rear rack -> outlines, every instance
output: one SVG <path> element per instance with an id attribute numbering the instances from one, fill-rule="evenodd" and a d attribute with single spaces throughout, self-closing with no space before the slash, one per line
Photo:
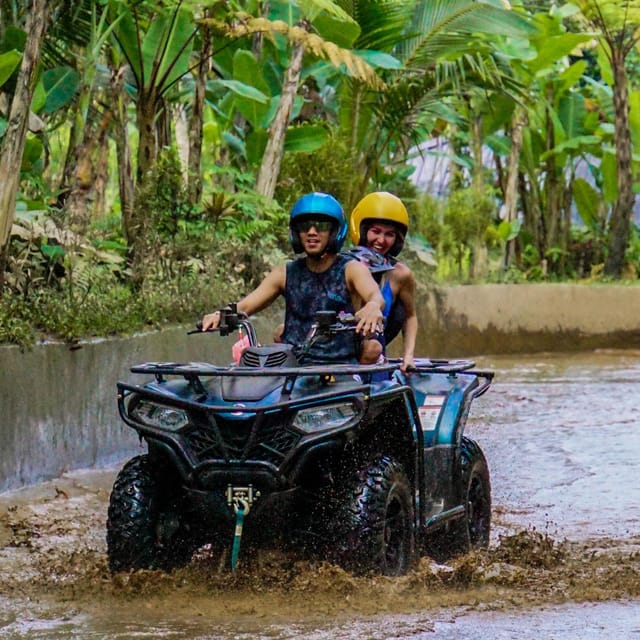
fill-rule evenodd
<path id="1" fill-rule="evenodd" d="M 467 371 L 475 367 L 475 362 L 471 360 L 455 360 L 441 359 L 419 358 L 415 360 L 412 370 L 420 372 L 453 373 Z M 388 361 L 401 364 L 402 359 L 391 359 Z"/>
<path id="2" fill-rule="evenodd" d="M 477 398 L 484 394 L 490 386 L 495 374 L 493 371 L 475 370 L 475 361 L 467 360 L 457 360 L 435 359 L 422 358 L 416 360 L 414 366 L 410 371 L 421 373 L 444 373 L 451 374 L 462 373 L 475 376 L 480 379 L 478 385 L 472 392 L 472 398 Z M 391 362 L 401 363 L 402 361 L 398 359 L 388 361 Z"/>

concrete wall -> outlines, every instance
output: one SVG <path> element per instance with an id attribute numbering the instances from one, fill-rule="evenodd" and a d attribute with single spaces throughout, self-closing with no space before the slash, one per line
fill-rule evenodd
<path id="1" fill-rule="evenodd" d="M 65 470 L 103 465 L 131 454 L 139 448 L 135 433 L 120 421 L 116 405 L 116 380 L 128 379 L 130 365 L 150 361 L 207 361 L 222 363 L 229 361 L 229 352 L 216 353 L 212 350 L 223 343 L 208 335 L 186 336 L 187 328 L 173 328 L 128 338 L 86 342 L 73 350 L 62 344 L 46 344 L 23 353 L 13 347 L 0 347 L 0 491 L 56 477 Z M 421 295 L 418 302 L 421 327 L 417 354 L 434 357 L 582 349 L 601 347 L 640 347 L 640 287 L 560 285 L 490 285 L 440 288 Z M 260 338 L 268 343 L 271 328 L 276 324 L 275 317 L 262 316 L 257 324 Z"/>
<path id="2" fill-rule="evenodd" d="M 509 353 L 531 353 L 543 351 L 568 351 L 598 348 L 635 348 L 640 346 L 640 287 L 619 285 L 582 285 L 562 284 L 496 285 L 460 286 L 434 289 L 420 296 L 418 307 L 420 326 L 416 353 L 437 357 Z"/>
<path id="3" fill-rule="evenodd" d="M 204 361 L 223 363 L 230 361 L 230 352 L 215 353 L 214 347 L 226 344 L 211 335 L 187 335 L 188 328 L 171 328 L 130 337 L 84 342 L 71 350 L 68 345 L 52 343 L 41 345 L 23 353 L 16 347 L 0 347 L 0 491 L 57 477 L 66 470 L 105 465 L 138 450 L 139 443 L 135 432 L 124 425 L 117 412 L 116 395 L 116 381 L 131 379 L 130 365 L 153 361 Z"/>

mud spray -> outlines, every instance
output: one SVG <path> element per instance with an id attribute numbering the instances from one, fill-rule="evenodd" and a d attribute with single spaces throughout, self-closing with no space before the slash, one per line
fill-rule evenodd
<path id="1" fill-rule="evenodd" d="M 532 528 L 500 536 L 489 551 L 466 555 L 442 566 L 424 557 L 408 575 L 394 579 L 378 576 L 356 577 L 334 566 L 268 549 L 246 554 L 233 575 L 228 568 L 228 558 L 205 547 L 197 552 L 190 566 L 170 573 L 142 571 L 112 575 L 108 572 L 104 537 L 110 475 L 85 476 L 85 481 L 67 478 L 41 487 L 40 495 L 20 494 L 0 502 L 0 594 L 4 607 L 0 618 L 6 624 L 26 611 L 44 620 L 85 613 L 93 616 L 156 622 L 158 612 L 170 610 L 178 618 L 188 620 L 199 617 L 219 623 L 250 618 L 264 624 L 297 624 L 381 614 L 395 614 L 462 606 L 477 610 L 527 608 L 537 604 L 637 598 L 640 594 L 640 537 L 575 541 L 558 540 Z"/>

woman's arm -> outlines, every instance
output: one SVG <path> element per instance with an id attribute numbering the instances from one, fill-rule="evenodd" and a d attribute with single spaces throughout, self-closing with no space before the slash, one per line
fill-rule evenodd
<path id="1" fill-rule="evenodd" d="M 403 327 L 403 361 L 402 370 L 414 365 L 415 346 L 417 337 L 418 326 L 418 322 L 415 305 L 415 278 L 412 271 L 403 264 L 403 268 L 399 269 L 397 273 L 399 285 L 398 297 L 405 310 L 405 321 Z M 401 265 L 396 265 L 396 268 Z"/>

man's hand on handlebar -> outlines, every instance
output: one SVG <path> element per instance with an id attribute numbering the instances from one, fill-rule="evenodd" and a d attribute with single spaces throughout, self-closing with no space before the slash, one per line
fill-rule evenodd
<path id="1" fill-rule="evenodd" d="M 220 321 L 220 311 L 216 311 L 209 314 L 204 315 L 201 322 L 201 331 L 205 332 L 209 330 L 214 330 L 218 328 Z"/>

